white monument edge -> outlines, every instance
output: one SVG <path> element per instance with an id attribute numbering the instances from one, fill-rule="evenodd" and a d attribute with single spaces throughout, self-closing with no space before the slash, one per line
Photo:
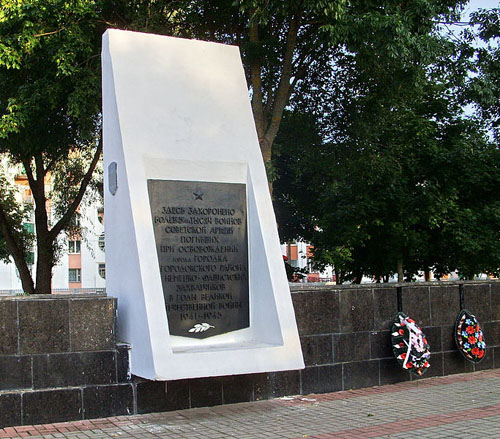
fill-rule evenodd
<path id="1" fill-rule="evenodd" d="M 304 367 L 300 343 L 288 284 L 284 268 L 265 170 L 260 151 L 238 48 L 233 46 L 109 29 L 103 36 L 103 99 L 105 210 L 107 293 L 118 298 L 118 340 L 132 344 L 131 373 L 145 378 L 163 380 L 299 369 Z M 170 336 L 158 266 L 147 187 L 147 179 L 245 183 L 247 188 L 250 282 L 250 328 L 201 340 Z M 116 161 L 118 187 L 115 195 L 109 194 L 108 166 Z"/>

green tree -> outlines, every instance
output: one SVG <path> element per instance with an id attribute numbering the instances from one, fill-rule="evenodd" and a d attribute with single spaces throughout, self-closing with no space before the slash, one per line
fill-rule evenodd
<path id="1" fill-rule="evenodd" d="M 439 17 L 429 14 L 420 29 L 406 38 L 399 39 L 400 47 L 394 52 L 381 35 L 369 41 L 353 40 L 345 50 L 337 53 L 333 61 L 335 74 L 322 79 L 330 94 L 323 100 L 305 79 L 292 102 L 295 112 L 278 137 L 279 153 L 275 157 L 280 178 L 275 184 L 280 230 L 287 237 L 302 237 L 314 243 L 317 260 L 322 263 L 333 263 L 345 279 L 360 281 L 363 274 L 380 279 L 397 272 L 400 280 L 411 279 L 416 272 L 434 268 L 444 273 L 457 269 L 468 276 L 478 271 L 494 272 L 499 265 L 498 244 L 498 148 L 486 139 L 480 122 L 463 116 L 459 91 L 467 85 L 469 60 L 460 58 L 471 51 L 470 46 L 456 45 L 434 30 Z M 294 221 L 288 223 L 282 212 L 293 210 Z M 380 23 L 393 22 L 393 15 L 379 18 Z M 364 32 L 353 29 L 359 37 Z M 311 134 L 304 138 L 303 131 Z"/>
<path id="2" fill-rule="evenodd" d="M 116 18 L 116 23 L 119 27 L 136 30 L 238 45 L 241 50 L 250 93 L 255 124 L 264 161 L 270 165 L 273 143 L 279 128 L 284 110 L 298 83 L 306 75 L 323 66 L 329 65 L 328 46 L 335 41 L 334 28 L 347 9 L 347 0 L 291 0 L 271 2 L 264 0 L 185 0 L 176 2 L 164 1 L 129 2 L 123 14 Z"/>
<path id="3" fill-rule="evenodd" d="M 20 238 L 22 216 L 9 194 L 2 191 L 0 199 L 0 230 L 9 253 L 13 258 L 19 271 L 24 291 L 28 293 L 50 294 L 52 269 L 56 261 L 57 237 L 64 228 L 68 226 L 83 196 L 101 153 L 100 128 L 100 40 L 104 27 L 100 22 L 100 3 L 92 0 L 71 1 L 55 0 L 3 0 L 0 11 L 0 145 L 0 153 L 7 156 L 12 164 L 22 166 L 32 192 L 35 204 L 34 217 L 37 252 L 35 282 L 31 277 L 26 260 L 26 240 Z M 47 183 L 58 178 L 57 173 L 65 169 L 64 163 L 75 163 L 75 157 L 87 157 L 86 168 L 73 166 L 65 176 L 63 186 L 59 188 L 59 195 L 47 193 Z M 50 196 L 55 201 L 58 215 L 51 222 L 47 210 L 47 201 Z"/>
<path id="4" fill-rule="evenodd" d="M 470 69 L 474 75 L 470 75 L 464 95 L 465 102 L 472 104 L 482 120 L 486 122 L 494 137 L 498 142 L 499 136 L 500 114 L 499 94 L 500 96 L 500 50 L 499 46 L 500 30 L 500 8 L 488 10 L 482 9 L 471 14 L 470 23 L 473 27 L 464 31 L 462 35 L 465 46 L 479 40 L 482 44 L 475 47 L 474 53 L 471 57 Z"/>
<path id="5" fill-rule="evenodd" d="M 9 262 L 11 256 L 16 260 L 21 260 L 23 266 L 28 257 L 28 250 L 32 242 L 32 235 L 22 225 L 26 218 L 25 211 L 16 201 L 15 196 L 16 192 L 5 176 L 0 172 L 0 192 L 2 195 L 2 200 L 0 203 L 0 216 L 6 216 L 5 211 L 9 212 L 9 223 L 6 227 L 0 220 L 0 261 Z M 19 248 L 20 251 L 12 255 L 9 251 L 10 247 Z M 18 247 L 17 243 L 22 243 Z"/>
<path id="6" fill-rule="evenodd" d="M 114 27 L 239 45 L 241 51 L 251 97 L 254 118 L 264 162 L 271 167 L 272 147 L 281 123 L 283 113 L 291 97 L 302 94 L 304 89 L 300 84 L 307 83 L 308 93 L 314 90 L 323 102 L 321 94 L 325 77 L 333 68 L 332 57 L 337 53 L 366 45 L 368 51 L 375 49 L 396 56 L 414 57 L 416 51 L 425 52 L 425 42 L 420 41 L 431 29 L 435 20 L 458 19 L 457 10 L 466 0 L 413 0 L 402 3 L 394 0 L 374 1 L 348 0 L 290 0 L 275 2 L 264 0 L 184 0 L 178 1 L 151 0 L 140 2 L 125 1 L 120 3 L 112 2 L 108 14 Z"/>
<path id="7" fill-rule="evenodd" d="M 451 165 L 454 173 L 453 183 L 455 190 L 453 196 L 453 203 L 447 218 L 433 238 L 432 243 L 440 257 L 436 262 L 436 268 L 439 273 L 446 273 L 456 269 L 463 278 L 471 279 L 480 272 L 500 276 L 500 199 L 498 195 L 500 190 L 500 151 L 496 143 L 485 141 L 484 136 L 478 135 L 471 130 L 465 142 L 461 139 L 461 147 L 454 151 Z M 457 133 L 450 133 L 453 137 Z"/>

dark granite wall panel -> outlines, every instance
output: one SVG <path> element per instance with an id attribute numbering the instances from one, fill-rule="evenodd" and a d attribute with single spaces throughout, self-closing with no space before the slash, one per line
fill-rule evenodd
<path id="1" fill-rule="evenodd" d="M 6 356 L 0 356 L 0 390 L 19 389 L 32 388 L 32 379 L 31 356 L 18 356 L 16 355 L 12 356 L 8 355 Z"/>
<path id="2" fill-rule="evenodd" d="M 266 399 L 288 395 L 300 394 L 300 375 L 299 371 L 286 371 L 284 372 L 273 372 L 266 374 L 254 374 L 254 398 L 257 400 L 262 399 Z M 192 392 L 190 397 L 193 397 Z"/>
<path id="3" fill-rule="evenodd" d="M 235 375 L 222 377 L 223 403 L 227 404 L 251 401 L 253 400 L 253 384 L 252 375 Z"/>
<path id="4" fill-rule="evenodd" d="M 223 403 L 222 396 L 222 378 L 201 378 L 189 380 L 190 398 L 190 407 L 200 407 L 220 405 Z"/>
<path id="5" fill-rule="evenodd" d="M 348 332 L 369 331 L 374 329 L 374 324 L 373 295 L 371 289 L 345 289 L 340 292 L 340 316 L 341 325 L 340 332 L 344 333 Z"/>
<path id="6" fill-rule="evenodd" d="M 268 390 L 267 392 L 268 386 L 268 373 L 260 373 L 258 374 L 253 374 L 254 399 L 255 400 L 262 400 L 267 398 Z M 299 385 L 300 387 L 300 382 Z"/>
<path id="7" fill-rule="evenodd" d="M 353 333 L 334 334 L 333 337 L 334 362 L 339 363 L 351 361 L 370 360 L 370 332 L 355 332 Z"/>
<path id="8" fill-rule="evenodd" d="M 19 312 L 19 345 L 21 354 L 31 354 L 61 352 L 68 352 L 70 349 L 69 326 L 69 302 L 64 300 L 24 300 L 18 302 Z"/>
<path id="9" fill-rule="evenodd" d="M 123 415 L 134 414 L 134 405 L 133 388 L 131 384 L 121 384 L 119 385 L 99 386 L 85 387 L 83 390 L 83 396 L 84 414 L 86 419 Z"/>
<path id="10" fill-rule="evenodd" d="M 492 320 L 491 308 L 490 285 L 488 284 L 477 284 L 468 283 L 464 284 L 465 308 L 474 314 L 480 323 L 486 322 Z M 498 315 L 495 320 L 500 319 Z"/>
<path id="11" fill-rule="evenodd" d="M 90 352 L 44 355 L 33 355 L 33 387 L 37 389 L 53 387 L 61 387 L 85 385 L 108 384 L 116 383 L 115 351 L 98 351 L 96 352 Z"/>
<path id="12" fill-rule="evenodd" d="M 166 382 L 140 380 L 136 382 L 137 404 L 137 413 L 144 413 L 186 409 L 190 407 L 189 400 L 189 384 L 188 380 L 181 380 Z"/>
<path id="13" fill-rule="evenodd" d="M 73 300 L 70 302 L 71 312 L 71 350 L 75 352 L 80 351 L 108 350 L 114 348 L 116 344 L 115 333 L 115 317 L 116 299 L 110 298 L 99 298 L 101 299 L 91 301 L 83 299 L 79 300 Z"/>
<path id="14" fill-rule="evenodd" d="M 22 398 L 21 393 L 0 393 L 0 428 L 5 428 L 3 427 L 22 425 L 22 419 L 21 415 L 22 411 Z"/>
<path id="15" fill-rule="evenodd" d="M 393 349 L 391 343 L 391 331 L 380 331 L 376 332 L 370 332 L 370 345 L 371 359 L 389 358 L 393 356 Z"/>
<path id="16" fill-rule="evenodd" d="M 495 346 L 500 345 L 500 321 L 487 322 L 483 323 L 480 320 L 480 323 L 484 333 L 487 346 Z"/>
<path id="17" fill-rule="evenodd" d="M 486 347 L 486 353 L 484 357 L 481 362 L 475 365 L 475 370 L 483 370 L 490 369 L 494 368 L 494 348 L 490 348 Z"/>
<path id="18" fill-rule="evenodd" d="M 403 370 L 394 357 L 390 358 L 380 360 L 380 385 L 391 384 L 403 381 L 409 381 L 411 377 L 410 372 Z"/>
<path id="19" fill-rule="evenodd" d="M 449 351 L 456 350 L 457 348 L 455 340 L 455 326 L 449 325 L 445 325 L 447 326 L 441 326 L 442 348 L 443 351 Z"/>
<path id="20" fill-rule="evenodd" d="M 333 361 L 332 335 L 319 335 L 317 336 L 307 336 L 301 337 L 301 344 L 304 361 L 307 366 L 312 365 L 331 364 Z"/>
<path id="21" fill-rule="evenodd" d="M 444 363 L 443 371 L 444 375 L 448 375 L 453 374 L 462 373 L 466 372 L 466 361 L 459 351 L 455 350 L 456 351 L 445 352 L 443 353 Z"/>
<path id="22" fill-rule="evenodd" d="M 419 326 L 431 326 L 430 301 L 430 294 L 428 286 L 417 286 L 415 287 L 403 287 L 402 296 L 402 304 L 403 312 L 415 320 Z"/>
<path id="23" fill-rule="evenodd" d="M 314 335 L 338 332 L 340 327 L 339 298 L 339 291 L 323 291 L 314 293 L 304 292 L 294 294 L 293 300 L 294 300 L 297 325 L 301 335 Z"/>
<path id="24" fill-rule="evenodd" d="M 307 367 L 301 371 L 301 394 L 320 393 L 331 392 L 343 390 L 342 381 L 342 367 L 341 363 L 336 365 L 331 365 L 316 367 Z"/>
<path id="25" fill-rule="evenodd" d="M 500 320 L 500 282 L 496 282 L 498 283 L 494 283 L 490 284 L 490 293 L 492 320 Z"/>
<path id="26" fill-rule="evenodd" d="M 379 360 L 372 360 L 368 361 L 347 363 L 343 363 L 343 389 L 345 390 L 354 389 L 379 385 Z"/>
<path id="27" fill-rule="evenodd" d="M 117 378 L 118 383 L 130 382 L 131 378 L 129 367 L 129 362 L 130 358 L 129 357 L 130 345 L 123 343 L 118 343 L 116 346 L 116 356 Z"/>
<path id="28" fill-rule="evenodd" d="M 389 330 L 392 324 L 394 317 L 397 313 L 397 297 L 396 288 L 374 288 L 373 293 L 374 331 L 385 330 Z"/>
<path id="29" fill-rule="evenodd" d="M 22 395 L 23 399 L 23 425 L 41 424 L 83 419 L 83 411 L 81 393 L 81 389 L 62 389 L 60 390 L 50 390 L 35 392 L 27 392 Z"/>
<path id="30" fill-rule="evenodd" d="M 435 376 L 443 376 L 443 352 L 431 351 L 431 357 L 429 361 L 431 365 L 422 377 L 425 378 Z M 413 375 L 411 379 L 416 379 L 417 377 Z"/>
<path id="31" fill-rule="evenodd" d="M 10 301 L 0 300 L 0 355 L 13 354 L 18 354 L 18 331 L 17 308 L 17 301 Z"/>
<path id="32" fill-rule="evenodd" d="M 435 326 L 442 325 L 444 321 L 448 323 L 454 321 L 460 311 L 460 299 L 458 286 L 440 286 L 436 287 L 430 287 L 431 320 L 431 324 Z"/>
<path id="33" fill-rule="evenodd" d="M 116 299 L 110 297 L 94 295 L 61 295 L 45 296 L 0 297 L 0 355 L 31 354 L 41 354 L 71 352 L 113 350 L 116 346 L 115 321 Z"/>
<path id="34" fill-rule="evenodd" d="M 433 327 L 423 327 L 422 329 L 430 346 L 431 352 L 442 352 L 442 335 L 440 326 L 435 326 Z"/>
<path id="35" fill-rule="evenodd" d="M 492 348 L 491 348 L 493 355 L 493 362 L 494 368 L 500 368 L 500 347 L 494 347 Z M 489 352 L 488 353 L 489 355 Z"/>

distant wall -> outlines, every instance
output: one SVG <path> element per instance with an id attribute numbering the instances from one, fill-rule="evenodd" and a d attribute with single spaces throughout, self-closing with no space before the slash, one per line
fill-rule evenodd
<path id="1" fill-rule="evenodd" d="M 0 298 L 0 426 L 46 423 L 137 413 L 172 410 L 258 400 L 287 395 L 331 392 L 418 379 L 400 368 L 393 356 L 390 341 L 390 325 L 397 311 L 397 284 L 376 284 L 357 286 L 319 286 L 311 284 L 292 285 L 292 295 L 306 366 L 304 370 L 193 379 L 164 382 L 150 381 L 128 376 L 128 345 L 115 344 L 115 321 L 116 299 L 98 295 L 74 295 Z M 421 325 L 431 347 L 431 366 L 422 378 L 500 367 L 500 281 L 464 282 L 464 306 L 477 317 L 484 331 L 487 348 L 485 359 L 476 365 L 466 362 L 456 348 L 453 333 L 455 320 L 460 310 L 459 283 L 434 283 L 402 284 L 402 310 Z"/>

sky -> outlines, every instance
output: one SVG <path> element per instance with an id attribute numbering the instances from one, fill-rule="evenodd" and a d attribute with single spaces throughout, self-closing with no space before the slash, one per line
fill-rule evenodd
<path id="1" fill-rule="evenodd" d="M 500 8 L 500 0 L 471 0 L 466 6 L 463 11 L 464 21 L 469 16 L 467 15 L 478 9 L 485 9 Z M 468 106 L 464 109 L 466 114 L 471 114 L 475 111 L 472 106 Z M 484 42 L 478 42 L 479 46 L 484 46 Z M 491 131 L 490 134 L 491 140 L 493 140 L 493 135 Z"/>
<path id="2" fill-rule="evenodd" d="M 468 21 L 469 15 L 470 13 L 478 10 L 479 9 L 487 9 L 500 8 L 500 0 L 471 0 L 465 7 L 462 13 L 462 21 Z M 462 26 L 455 26 L 447 26 L 445 30 L 451 30 L 457 35 L 465 28 Z M 478 47 L 485 46 L 485 43 L 481 41 L 477 41 Z"/>
<path id="3" fill-rule="evenodd" d="M 471 0 L 467 6 L 465 7 L 464 12 L 468 14 L 469 13 L 473 11 L 481 8 L 485 9 L 498 8 L 500 7 L 500 1 L 496 0 Z"/>

